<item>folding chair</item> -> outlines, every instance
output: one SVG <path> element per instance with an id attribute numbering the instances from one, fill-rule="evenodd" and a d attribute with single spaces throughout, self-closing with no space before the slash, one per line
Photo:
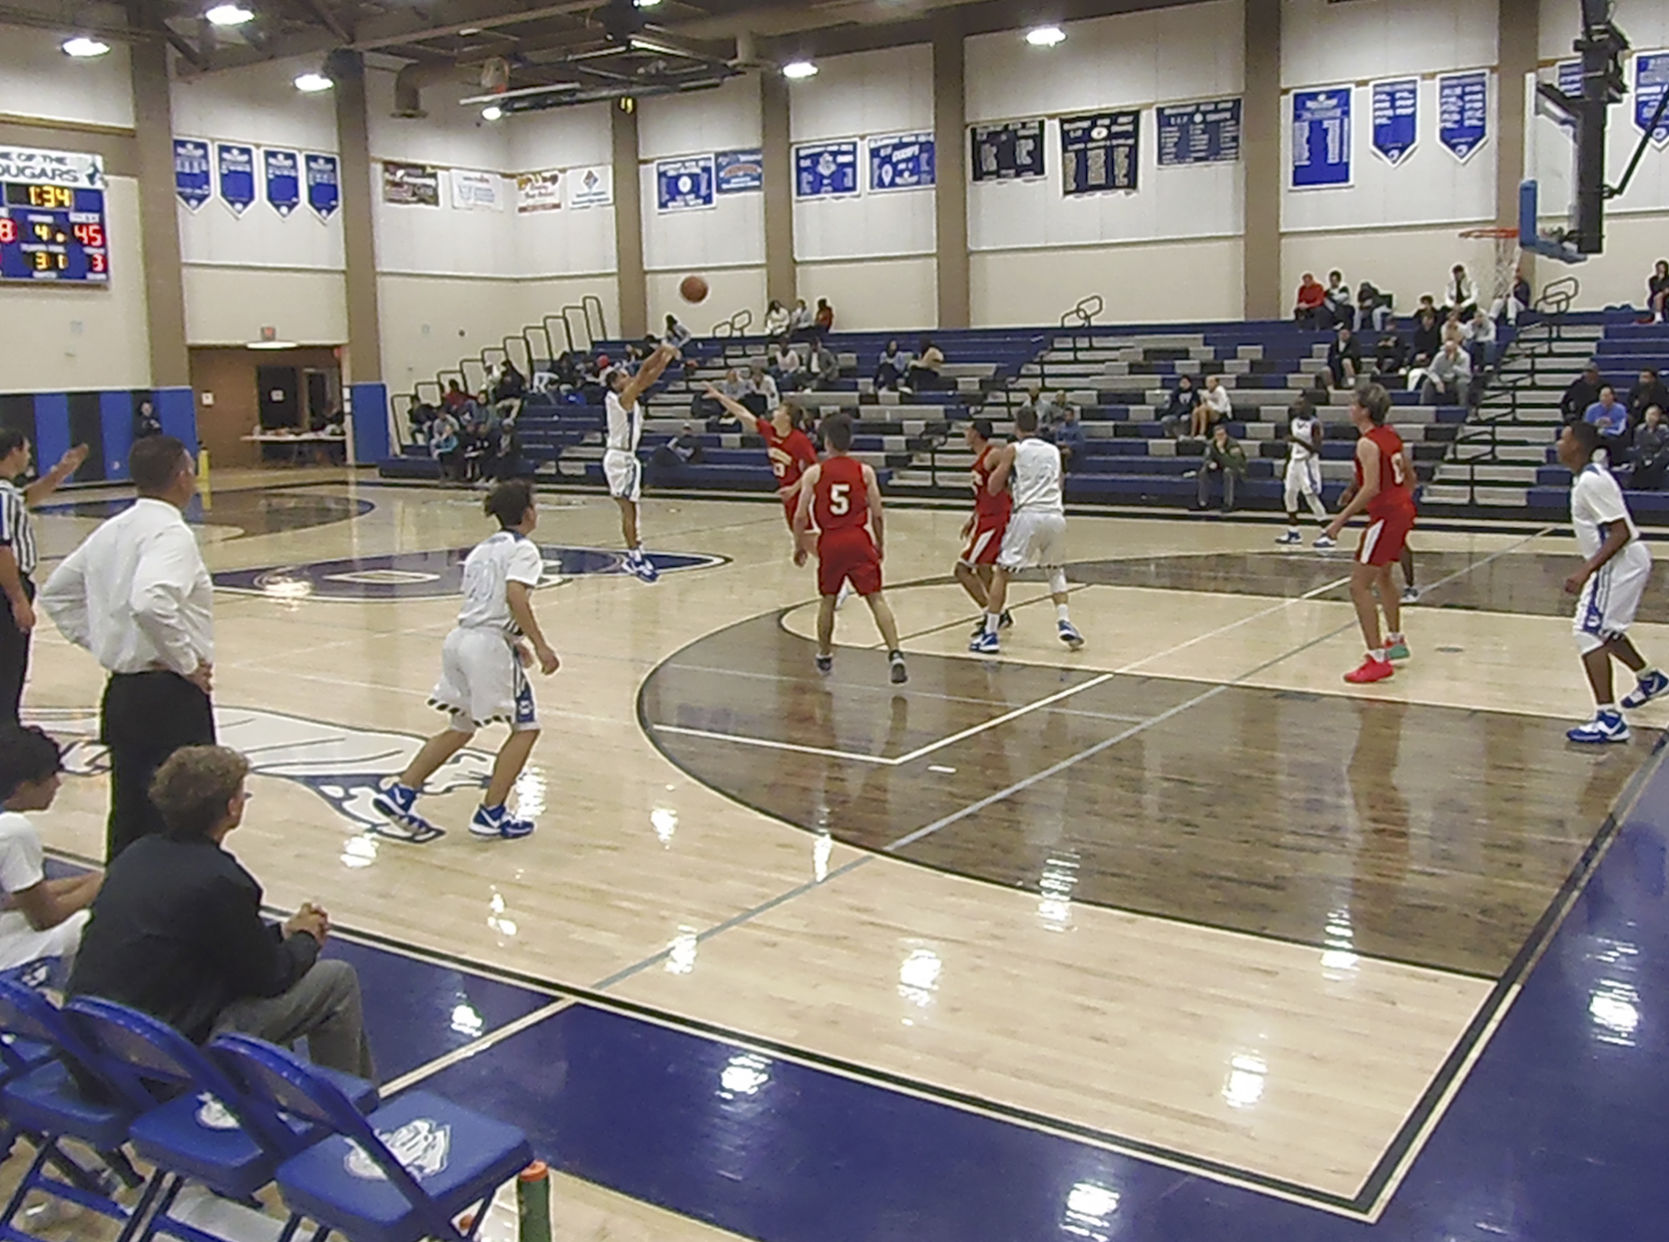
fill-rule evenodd
<path id="1" fill-rule="evenodd" d="M 94 1069 L 92 1055 L 47 998 L 13 979 L 0 978 L 0 1030 L 17 1039 L 52 1049 L 52 1059 L 23 1070 L 0 1086 L 0 1107 L 10 1124 L 37 1144 L 36 1155 L 0 1216 L 0 1238 L 10 1242 L 42 1242 L 13 1223 L 32 1189 L 75 1204 L 123 1224 L 117 1242 L 129 1242 L 151 1207 L 159 1187 L 158 1177 L 143 1180 L 120 1149 L 127 1142 L 129 1125 L 140 1113 L 156 1105 L 138 1081 L 124 1075 L 111 1078 Z M 80 1166 L 60 1145 L 67 1138 L 91 1148 L 126 1187 L 145 1187 L 132 1211 L 108 1194 L 102 1178 Z M 45 1170 L 49 1164 L 64 1177 L 55 1179 Z"/>
<path id="2" fill-rule="evenodd" d="M 262 1211 L 254 1193 L 272 1182 L 277 1165 L 325 1135 L 307 1120 L 281 1116 L 264 1102 L 249 1097 L 229 1079 L 224 1070 L 171 1026 L 152 1016 L 101 998 L 77 997 L 62 1012 L 67 1025 L 81 1037 L 99 1073 L 128 1073 L 167 1101 L 139 1115 L 128 1129 L 136 1153 L 165 1173 L 155 1210 L 134 1241 L 143 1242 L 157 1234 L 198 1242 L 217 1242 L 214 1236 L 171 1214 L 174 1201 L 190 1180 L 201 1184 L 216 1194 Z M 356 1107 L 373 1107 L 378 1100 L 375 1085 L 347 1075 L 335 1075 L 334 1080 Z M 289 1242 L 301 1222 L 294 1214 L 286 1222 L 278 1242 Z"/>
<path id="3" fill-rule="evenodd" d="M 280 1165 L 275 1178 L 290 1209 L 357 1242 L 470 1242 L 486 1214 L 482 1208 L 499 1187 L 532 1161 L 531 1146 L 521 1130 L 467 1110 L 429 1092 L 409 1091 L 365 1117 L 328 1078 L 287 1051 L 249 1036 L 230 1034 L 215 1038 L 209 1050 L 247 1091 L 276 1109 L 330 1128 L 334 1134 Z M 467 1235 L 456 1228 L 453 1220 L 470 1208 L 477 1209 Z"/>

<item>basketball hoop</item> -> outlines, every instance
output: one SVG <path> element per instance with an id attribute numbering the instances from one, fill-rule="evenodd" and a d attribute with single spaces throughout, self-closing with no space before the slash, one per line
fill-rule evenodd
<path id="1" fill-rule="evenodd" d="M 1461 238 L 1471 240 L 1488 239 L 1494 241 L 1494 259 L 1493 280 L 1486 302 L 1481 296 L 1478 303 L 1492 314 L 1495 306 L 1504 305 L 1512 290 L 1520 258 L 1520 230 L 1515 227 L 1496 226 L 1463 230 L 1459 234 Z"/>

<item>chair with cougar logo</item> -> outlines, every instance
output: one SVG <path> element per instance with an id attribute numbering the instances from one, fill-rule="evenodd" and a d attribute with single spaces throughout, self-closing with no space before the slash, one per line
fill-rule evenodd
<path id="1" fill-rule="evenodd" d="M 429 1092 L 412 1089 L 367 1115 L 361 1115 L 326 1074 L 283 1049 L 246 1035 L 225 1033 L 210 1043 L 209 1051 L 245 1091 L 279 1111 L 329 1128 L 333 1134 L 278 1167 L 276 1181 L 290 1210 L 357 1242 L 470 1242 L 486 1215 L 484 1208 L 499 1187 L 532 1162 L 532 1149 L 523 1131 L 461 1107 Z M 467 1234 L 459 1231 L 453 1220 L 473 1209 L 474 1222 Z"/>

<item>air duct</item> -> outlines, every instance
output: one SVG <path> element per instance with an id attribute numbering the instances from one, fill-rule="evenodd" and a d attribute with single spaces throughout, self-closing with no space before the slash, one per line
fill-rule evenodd
<path id="1" fill-rule="evenodd" d="M 458 76 L 457 66 L 442 62 L 416 62 L 405 65 L 395 76 L 393 116 L 403 118 L 422 118 L 428 115 L 422 105 L 421 92 L 426 87 Z"/>

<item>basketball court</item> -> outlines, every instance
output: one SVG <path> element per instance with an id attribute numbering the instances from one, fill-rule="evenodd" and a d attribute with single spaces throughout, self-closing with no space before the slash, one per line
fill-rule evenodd
<path id="1" fill-rule="evenodd" d="M 374 1047 L 396 1086 L 431 1078 L 548 1135 L 552 1126 L 633 1129 L 620 1100 L 573 1096 L 621 1075 L 658 1137 L 615 1172 L 608 1152 L 563 1128 L 547 1146 L 589 1186 L 598 1237 L 715 1237 L 692 1218 L 759 1238 L 799 1179 L 841 1181 L 801 1148 L 808 1118 L 835 1108 L 848 1139 L 884 1147 L 917 1124 L 1050 1148 L 1030 1160 L 1087 1236 L 1109 1238 L 1119 1199 L 1200 1193 L 1215 1209 L 1288 1214 L 1267 1221 L 1286 1232 L 1314 1219 L 1376 1221 L 1397 1197 L 1654 768 L 1663 707 L 1636 713 L 1634 742 L 1587 751 L 1566 745 L 1562 730 L 1588 713 L 1562 579 L 1576 562 L 1570 538 L 1543 528 L 1419 530 L 1421 599 L 1405 623 L 1414 659 L 1365 693 L 1339 679 L 1360 658 L 1347 592 L 1351 533 L 1337 553 L 1275 548 L 1277 526 L 1174 515 L 1069 520 L 1073 615 L 1088 645 L 1070 654 L 1057 641 L 1040 582 L 1019 587 L 1001 660 L 968 655 L 974 610 L 950 578 L 962 509 L 889 507 L 886 575 L 910 662 L 910 683 L 888 685 L 884 652 L 856 605 L 838 619 L 835 673 L 821 679 L 811 664 L 814 577 L 792 566 L 780 505 L 651 497 L 646 545 L 664 570 L 648 587 L 620 571 L 613 504 L 594 493 L 545 495 L 536 536 L 550 574 L 535 603 L 564 665 L 536 685 L 544 731 L 518 791 L 540 828 L 530 840 L 483 844 L 464 830 L 498 734 L 488 733 L 439 773 L 426 808 L 444 834 L 406 840 L 369 810 L 368 797 L 440 722 L 425 704 L 456 609 L 457 562 L 489 528 L 477 493 L 344 483 L 322 474 L 221 480 L 201 522 L 217 595 L 216 700 L 222 739 L 251 758 L 252 809 L 230 844 L 281 910 L 312 900 L 365 977 Z M 40 634 L 29 702 L 33 717 L 66 739 L 74 773 L 56 808 L 42 819 L 47 843 L 68 858 L 98 858 L 107 803 L 94 732 L 102 675 L 49 628 Z M 949 1220 L 976 1208 L 976 1170 L 921 1167 L 912 1190 Z M 63 555 L 108 507 L 78 493 L 40 521 L 47 556 Z M 1669 652 L 1669 614 L 1651 593 L 1637 632 L 1642 651 Z M 684 1149 L 670 1075 L 691 1074 L 687 1107 L 705 1117 Z M 749 1182 L 783 1143 L 798 1152 L 733 1203 L 710 1190 Z M 734 1162 L 713 1179 L 687 1177 L 689 1161 Z"/>

